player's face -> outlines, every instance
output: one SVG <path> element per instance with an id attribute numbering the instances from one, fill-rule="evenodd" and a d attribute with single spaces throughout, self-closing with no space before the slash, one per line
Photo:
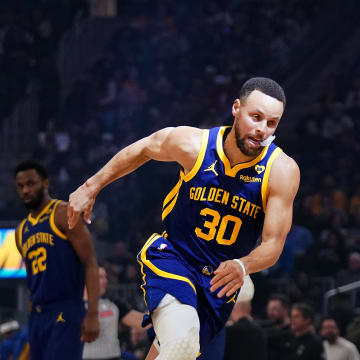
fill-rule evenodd
<path id="1" fill-rule="evenodd" d="M 103 267 L 99 267 L 99 292 L 101 297 L 106 292 L 108 281 L 106 271 Z"/>
<path id="2" fill-rule="evenodd" d="M 237 145 L 243 154 L 254 157 L 260 154 L 264 146 L 259 143 L 274 134 L 284 110 L 283 103 L 280 101 L 257 90 L 255 90 L 245 99 L 241 103 L 239 99 L 235 99 L 233 109 L 235 132 Z"/>
<path id="3" fill-rule="evenodd" d="M 329 341 L 330 343 L 334 343 L 339 334 L 339 330 L 334 320 L 330 319 L 323 321 L 321 329 L 321 336 L 325 339 Z"/>
<path id="4" fill-rule="evenodd" d="M 280 323 L 283 321 L 286 314 L 286 309 L 284 309 L 279 300 L 270 300 L 267 306 L 267 315 L 269 319 L 276 323 Z"/>
<path id="5" fill-rule="evenodd" d="M 303 331 L 309 327 L 310 325 L 310 321 L 309 319 L 304 317 L 302 313 L 302 312 L 297 309 L 292 309 L 291 314 L 291 329 L 295 332 L 299 332 Z"/>
<path id="6" fill-rule="evenodd" d="M 35 169 L 28 169 L 30 170 L 21 171 L 17 173 L 15 179 L 17 191 L 20 197 L 23 201 L 25 206 L 31 210 L 36 209 L 39 207 L 43 200 L 46 192 L 48 189 L 48 180 L 43 178 L 39 175 Z"/>

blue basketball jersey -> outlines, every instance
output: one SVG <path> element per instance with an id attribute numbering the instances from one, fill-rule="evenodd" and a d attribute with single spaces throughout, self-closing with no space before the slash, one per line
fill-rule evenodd
<path id="1" fill-rule="evenodd" d="M 245 256 L 254 248 L 261 233 L 266 209 L 268 180 L 272 163 L 282 150 L 273 144 L 266 146 L 256 158 L 248 162 L 240 163 L 232 167 L 223 149 L 224 134 L 231 129 L 227 127 L 218 127 L 208 130 L 204 130 L 200 151 L 196 162 L 192 170 L 186 176 L 181 169 L 177 184 L 166 197 L 163 204 L 162 219 L 165 226 L 165 235 L 175 248 L 189 264 L 197 269 L 215 269 L 222 261 Z"/>
<path id="2" fill-rule="evenodd" d="M 31 214 L 21 222 L 18 233 L 18 240 L 26 266 L 27 272 L 27 281 L 30 292 L 30 298 L 33 304 L 47 304 L 67 300 L 71 300 L 78 303 L 82 302 L 83 293 L 85 280 L 83 267 L 73 248 L 67 239 L 67 236 L 57 228 L 54 220 L 55 210 L 61 200 L 51 200 L 49 204 L 45 207 L 37 217 L 33 218 Z"/>

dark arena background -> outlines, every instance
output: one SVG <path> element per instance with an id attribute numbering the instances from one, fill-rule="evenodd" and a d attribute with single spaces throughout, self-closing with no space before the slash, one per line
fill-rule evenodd
<path id="1" fill-rule="evenodd" d="M 270 329 L 276 327 L 268 313 L 269 298 L 274 294 L 284 294 L 290 305 L 306 302 L 315 311 L 313 331 L 322 337 L 321 320 L 328 316 L 336 320 L 341 336 L 360 346 L 360 50 L 359 1 L 313 0 L 178 0 L 0 0 L 0 323 L 7 324 L 14 319 L 21 328 L 26 328 L 28 320 L 28 296 L 24 268 L 14 242 L 14 228 L 28 214 L 15 190 L 13 170 L 18 162 L 29 158 L 38 160 L 47 167 L 50 177 L 50 195 L 63 200 L 123 147 L 163 127 L 185 125 L 207 128 L 232 123 L 231 107 L 244 81 L 253 76 L 271 77 L 283 86 L 287 97 L 287 107 L 276 134 L 276 143 L 298 162 L 301 172 L 301 184 L 295 203 L 293 224 L 280 259 L 271 269 L 251 275 L 255 288 L 251 314 L 252 321 L 268 338 L 267 346 L 273 346 Z M 107 296 L 126 302 L 133 309 L 145 311 L 140 285 L 143 280 L 135 256 L 150 235 L 161 230 L 161 202 L 176 181 L 177 165 L 149 162 L 140 169 L 103 190 L 97 198 L 90 227 L 98 259 L 105 267 L 109 282 Z M 118 331 L 123 359 L 144 359 L 150 344 L 146 332 L 120 324 Z M 272 348 L 267 348 L 264 359 L 272 359 Z M 0 327 L 3 343 L 7 337 L 7 330 Z M 235 359 L 248 359 L 244 354 Z M 281 350 L 276 359 L 282 359 Z"/>

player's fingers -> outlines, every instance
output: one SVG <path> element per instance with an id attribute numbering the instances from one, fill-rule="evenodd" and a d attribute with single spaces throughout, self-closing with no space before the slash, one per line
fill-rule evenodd
<path id="1" fill-rule="evenodd" d="M 242 284 L 240 283 L 236 283 L 230 290 L 226 292 L 226 296 L 228 297 L 232 295 L 240 288 L 241 288 Z"/>
<path id="2" fill-rule="evenodd" d="M 227 266 L 227 262 L 222 262 L 214 272 L 215 275 L 223 271 Z"/>
<path id="3" fill-rule="evenodd" d="M 87 209 L 84 212 L 84 219 L 87 224 L 91 224 L 91 215 L 93 207 L 93 205 L 89 205 Z"/>
<path id="4" fill-rule="evenodd" d="M 210 291 L 213 292 L 215 291 L 222 286 L 223 286 L 230 282 L 233 278 L 234 277 L 230 274 L 228 274 L 217 281 L 211 286 Z"/>
<path id="5" fill-rule="evenodd" d="M 77 223 L 78 222 L 80 213 L 78 212 L 73 211 L 71 215 L 71 216 L 68 221 L 69 229 L 73 229 Z"/>
<path id="6" fill-rule="evenodd" d="M 230 291 L 234 288 L 237 289 L 238 283 L 238 281 L 234 280 L 233 280 L 229 282 L 219 291 L 218 295 L 217 293 L 218 298 L 220 298 L 226 294 L 228 297 L 229 295 L 227 294 L 232 292 Z"/>
<path id="7" fill-rule="evenodd" d="M 224 277 L 230 274 L 231 273 L 231 269 L 225 267 L 218 271 L 217 274 L 211 279 L 210 284 L 212 285 L 216 283 Z"/>

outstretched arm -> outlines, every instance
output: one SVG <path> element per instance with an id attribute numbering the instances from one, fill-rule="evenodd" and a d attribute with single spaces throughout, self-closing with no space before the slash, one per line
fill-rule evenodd
<path id="1" fill-rule="evenodd" d="M 215 275 L 211 282 L 211 290 L 214 291 L 220 287 L 224 286 L 218 294 L 219 298 L 224 295 L 229 296 L 242 286 L 243 283 L 244 273 L 249 274 L 267 269 L 275 264 L 282 252 L 285 240 L 291 226 L 293 210 L 293 202 L 299 186 L 300 176 L 299 168 L 293 159 L 282 153 L 276 161 L 275 161 L 271 170 L 269 182 L 269 189 L 267 197 L 267 204 L 262 235 L 262 243 L 246 256 L 240 259 L 244 265 L 244 269 L 235 261 L 231 260 L 223 262 L 214 273 Z"/>
<path id="2" fill-rule="evenodd" d="M 90 223 L 90 216 L 95 199 L 97 195 L 104 187 L 117 179 L 122 177 L 134 171 L 139 167 L 151 159 L 159 161 L 178 162 L 184 169 L 186 174 L 193 167 L 200 149 L 202 130 L 195 128 L 182 126 L 175 128 L 165 128 L 126 147 L 116 154 L 105 166 L 70 195 L 68 209 L 68 222 L 71 230 L 76 224 L 83 211 L 86 223 Z"/>

